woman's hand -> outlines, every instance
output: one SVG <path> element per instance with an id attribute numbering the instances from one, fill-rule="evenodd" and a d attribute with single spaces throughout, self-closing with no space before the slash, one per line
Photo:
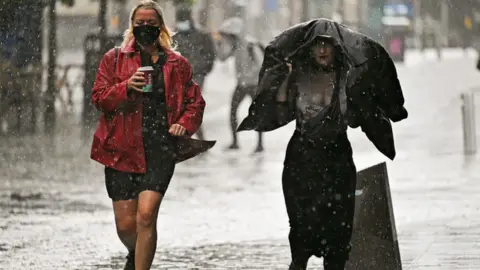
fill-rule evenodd
<path id="1" fill-rule="evenodd" d="M 137 71 L 136 73 L 132 75 L 132 76 L 127 82 L 127 88 L 130 89 L 140 92 L 143 92 L 142 88 L 145 86 L 145 82 L 144 73 L 142 72 Z"/>
<path id="2" fill-rule="evenodd" d="M 292 64 L 287 62 L 286 64 L 288 68 L 289 72 L 287 73 L 290 74 L 292 73 Z"/>
<path id="3" fill-rule="evenodd" d="M 186 131 L 186 129 L 182 126 L 178 124 L 174 124 L 170 127 L 169 132 L 171 135 L 180 137 L 185 135 Z"/>

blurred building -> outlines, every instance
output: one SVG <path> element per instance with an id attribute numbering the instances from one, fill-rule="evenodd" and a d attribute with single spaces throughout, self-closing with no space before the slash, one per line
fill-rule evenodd
<path id="1" fill-rule="evenodd" d="M 480 0 L 196 0 L 192 8 L 195 21 L 198 26 L 213 32 L 217 30 L 224 19 L 233 16 L 243 16 L 242 10 L 246 10 L 247 33 L 262 41 L 266 42 L 282 30 L 292 25 L 309 19 L 322 17 L 336 20 L 361 31 L 370 36 L 379 39 L 382 34 L 382 19 L 385 14 L 385 6 L 402 3 L 408 6 L 408 12 L 412 19 L 412 37 L 418 43 L 422 35 L 440 37 L 447 36 L 441 40 L 443 45 L 454 45 L 460 41 L 468 40 L 477 35 L 480 22 Z M 75 4 L 71 7 L 57 3 L 58 27 L 58 50 L 75 50 L 82 49 L 84 39 L 87 33 L 96 31 L 98 27 L 98 20 L 99 0 L 75 0 Z M 108 0 L 107 25 L 109 33 L 122 33 L 129 23 L 129 13 L 131 9 L 139 0 Z M 174 28 L 175 16 L 175 0 L 156 0 L 164 8 L 166 23 Z M 9 18 L 14 13 L 6 12 L 1 12 L 6 15 L 1 18 Z M 0 5 L 5 7 L 12 1 L 1 1 Z M 35 0 L 26 0 L 22 3 L 33 2 L 39 2 Z"/>
<path id="2" fill-rule="evenodd" d="M 0 1 L 0 12 L 3 16 L 0 16 L 0 58 L 12 59 L 19 66 L 27 65 L 32 62 L 41 62 L 42 37 L 41 32 L 43 3 L 36 0 L 25 0 L 18 3 L 11 1 Z"/>
<path id="3" fill-rule="evenodd" d="M 57 1 L 56 7 L 57 21 L 57 47 L 59 51 L 69 51 L 82 50 L 85 37 L 89 32 L 94 31 L 98 28 L 98 13 L 99 5 L 98 1 L 86 0 L 75 0 L 75 3 L 72 7 L 66 6 Z"/>
<path id="4" fill-rule="evenodd" d="M 380 0 L 196 0 L 194 6 L 192 7 L 194 18 L 198 25 L 212 32 L 216 31 L 225 18 L 233 16 L 245 16 L 242 12 L 246 9 L 247 34 L 260 40 L 266 42 L 284 29 L 292 25 L 309 19 L 323 17 L 336 19 L 358 28 L 362 25 L 371 24 L 371 14 L 367 12 L 368 3 Z M 58 4 L 57 7 L 59 19 L 59 49 L 72 49 L 81 48 L 83 38 L 89 31 L 93 31 L 98 26 L 98 0 L 76 0 L 74 6 L 69 7 Z M 128 0 L 122 1 L 108 0 L 107 24 L 109 33 L 122 33 L 129 23 L 129 13 L 131 9 L 139 0 Z M 164 9 L 166 23 L 173 27 L 175 20 L 175 6 L 173 0 L 156 0 Z"/>

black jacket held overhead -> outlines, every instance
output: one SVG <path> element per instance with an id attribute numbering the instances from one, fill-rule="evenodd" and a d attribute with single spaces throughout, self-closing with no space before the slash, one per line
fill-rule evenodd
<path id="1" fill-rule="evenodd" d="M 346 75 L 340 87 L 345 87 L 346 93 L 347 116 L 350 127 L 355 128 L 360 126 L 368 138 L 384 155 L 393 160 L 395 156 L 395 149 L 392 126 L 390 121 L 397 122 L 407 118 L 408 114 L 404 106 L 404 98 L 394 63 L 384 48 L 374 40 L 345 26 L 326 19 L 318 19 L 299 24 L 287 29 L 279 35 L 266 47 L 264 59 L 259 75 L 259 80 L 256 96 L 249 109 L 249 114 L 239 126 L 238 131 L 251 130 L 267 132 L 282 127 L 295 119 L 295 105 L 293 87 L 289 87 L 288 112 L 283 115 L 278 113 L 278 104 L 275 99 L 278 88 L 285 79 L 288 72 L 286 62 L 291 62 L 295 70 L 296 63 L 301 63 L 303 53 L 317 37 L 328 37 L 333 39 L 336 47 L 340 48 L 347 67 Z"/>

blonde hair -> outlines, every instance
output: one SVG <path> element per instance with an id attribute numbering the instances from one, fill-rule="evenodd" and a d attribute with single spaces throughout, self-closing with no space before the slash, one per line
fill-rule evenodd
<path id="1" fill-rule="evenodd" d="M 130 42 L 133 37 L 133 23 L 134 17 L 138 9 L 151 9 L 155 10 L 160 20 L 161 25 L 160 27 L 161 31 L 158 40 L 158 42 L 163 48 L 173 50 L 175 49 L 172 47 L 173 41 L 172 36 L 174 35 L 166 25 L 164 20 L 163 11 L 159 4 L 151 0 L 143 0 L 137 5 L 133 8 L 130 14 L 130 18 L 129 27 L 124 33 L 123 38 L 122 47 L 124 47 Z"/>

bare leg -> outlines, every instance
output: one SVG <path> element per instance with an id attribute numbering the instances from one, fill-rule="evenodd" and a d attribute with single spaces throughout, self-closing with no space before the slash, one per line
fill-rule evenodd
<path id="1" fill-rule="evenodd" d="M 263 136 L 262 132 L 258 132 L 258 142 L 257 147 L 255 151 L 257 153 L 262 152 L 264 151 L 263 144 Z"/>
<path id="2" fill-rule="evenodd" d="M 230 119 L 231 130 L 232 134 L 232 140 L 233 138 L 232 144 L 227 148 L 232 149 L 238 149 L 239 147 L 238 145 L 237 134 L 236 130 L 238 126 L 237 113 L 238 108 L 240 103 L 241 103 L 248 93 L 247 92 L 248 90 L 244 87 L 238 84 L 233 94 L 231 102 Z"/>
<path id="3" fill-rule="evenodd" d="M 157 192 L 147 190 L 142 192 L 139 194 L 137 215 L 136 217 L 137 223 L 137 238 L 135 258 L 135 262 L 136 270 L 148 270 L 151 266 L 155 255 L 157 244 L 157 227 L 156 229 L 158 212 L 163 195 Z"/>
<path id="4" fill-rule="evenodd" d="M 137 209 L 137 202 L 136 198 L 135 200 L 125 200 L 113 202 L 113 206 L 117 231 L 117 233 L 121 241 L 126 247 L 130 251 L 134 251 L 136 243 L 137 235 L 136 217 Z"/>

